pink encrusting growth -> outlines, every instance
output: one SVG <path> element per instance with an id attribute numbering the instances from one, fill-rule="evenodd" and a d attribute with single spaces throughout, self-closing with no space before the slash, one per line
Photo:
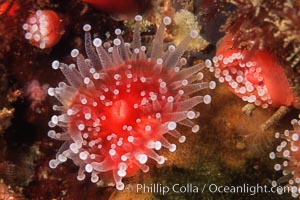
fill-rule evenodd
<path id="1" fill-rule="evenodd" d="M 37 11 L 31 14 L 27 19 L 25 24 L 23 24 L 23 28 L 26 32 L 25 37 L 30 43 L 36 47 L 43 49 L 50 48 L 57 44 L 60 40 L 63 34 L 64 34 L 64 30 L 62 20 L 57 13 L 51 10 L 37 10 Z"/>
<path id="2" fill-rule="evenodd" d="M 283 177 L 276 181 L 273 181 L 272 185 L 275 187 L 279 184 L 283 183 L 287 183 L 291 188 L 291 192 L 294 197 L 298 197 L 300 193 L 300 170 L 299 166 L 300 160 L 300 121 L 297 119 L 292 119 L 291 123 L 294 129 L 292 130 L 285 130 L 282 134 L 278 132 L 275 133 L 275 138 L 282 141 L 280 143 L 276 148 L 276 152 L 271 152 L 269 155 L 272 160 L 279 158 L 283 159 L 283 161 L 274 165 L 274 169 L 277 171 L 282 171 Z"/>
<path id="3" fill-rule="evenodd" d="M 248 103 L 252 103 L 263 108 L 267 108 L 270 105 L 274 107 L 286 106 L 290 106 L 295 103 L 295 99 L 283 69 L 277 62 L 275 58 L 266 50 L 259 50 L 253 53 L 246 50 L 233 49 L 232 35 L 228 34 L 219 43 L 216 55 L 213 59 L 214 67 L 210 68 L 215 72 L 215 77 L 219 79 L 219 82 L 226 84 L 232 92 Z"/>
<path id="4" fill-rule="evenodd" d="M 150 158 L 161 164 L 165 163 L 165 158 L 157 153 L 163 146 L 173 153 L 176 149 L 176 145 L 169 142 L 167 137 L 172 136 L 178 139 L 181 144 L 187 138 L 177 130 L 178 125 L 190 127 L 193 132 L 198 132 L 200 127 L 194 124 L 192 120 L 198 117 L 200 113 L 193 108 L 201 102 L 208 104 L 212 101 L 209 95 L 200 95 L 195 94 L 206 88 L 214 89 L 215 82 L 202 82 L 203 74 L 200 70 L 206 66 L 202 63 L 186 68 L 182 66 L 188 62 L 182 56 L 188 46 L 189 42 L 198 35 L 197 31 L 193 31 L 176 47 L 171 44 L 165 52 L 163 48 L 163 41 L 164 29 L 171 21 L 170 17 L 165 17 L 155 36 L 151 47 L 147 48 L 141 45 L 140 26 L 141 16 L 136 16 L 136 21 L 132 44 L 125 43 L 121 35 L 121 29 L 114 30 L 117 36 L 113 41 L 113 46 L 106 48 L 108 43 L 103 44 L 100 38 L 91 39 L 91 25 L 84 25 L 85 37 L 85 47 L 88 60 L 76 49 L 72 50 L 71 55 L 76 60 L 77 66 L 73 64 L 69 65 L 55 61 L 51 64 L 54 69 L 60 69 L 68 81 L 70 85 L 64 82 L 60 82 L 57 88 L 49 88 L 48 92 L 50 96 L 55 96 L 63 105 L 53 105 L 53 109 L 63 114 L 53 115 L 49 123 L 50 127 L 58 126 L 62 128 L 62 133 L 51 129 L 47 134 L 52 138 L 65 141 L 54 159 L 49 162 L 50 168 L 56 168 L 60 163 L 65 162 L 68 158 L 73 160 L 75 164 L 79 166 L 78 180 L 84 180 L 86 172 L 91 174 L 91 181 L 109 184 L 115 184 L 118 190 L 124 190 L 122 178 L 134 175 L 140 169 L 146 173 L 149 169 L 147 162 Z"/>
<path id="5" fill-rule="evenodd" d="M 25 89 L 25 93 L 24 94 L 28 97 L 31 102 L 31 106 L 30 106 L 32 110 L 35 110 L 37 106 L 41 104 L 46 98 L 47 96 L 47 91 L 49 86 L 50 85 L 46 84 L 41 85 L 38 80 L 32 80 Z"/>

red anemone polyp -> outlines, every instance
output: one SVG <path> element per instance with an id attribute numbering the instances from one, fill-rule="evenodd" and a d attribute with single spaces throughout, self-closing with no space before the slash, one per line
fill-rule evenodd
<path id="1" fill-rule="evenodd" d="M 125 1 L 121 0 L 82 0 L 82 1 L 90 4 L 96 8 L 107 12 L 125 14 L 136 13 L 138 10 L 138 2 L 135 0 L 129 0 Z"/>
<path id="2" fill-rule="evenodd" d="M 266 50 L 258 50 L 253 53 L 246 50 L 233 49 L 232 35 L 228 34 L 218 44 L 216 55 L 213 59 L 214 67 L 215 77 L 219 79 L 219 82 L 225 83 L 232 92 L 248 103 L 252 103 L 263 108 L 267 108 L 270 104 L 272 107 L 289 106 L 295 104 L 295 98 L 291 89 L 287 78 L 282 66 L 280 66 L 272 54 Z"/>
<path id="3" fill-rule="evenodd" d="M 5 13 L 7 13 L 8 16 L 12 17 L 16 16 L 18 9 L 19 11 L 20 6 L 18 1 L 5 1 L 5 2 L 0 4 L 0 16 L 4 14 Z"/>
<path id="4" fill-rule="evenodd" d="M 198 35 L 197 31 L 193 31 L 177 47 L 170 45 L 167 51 L 163 50 L 163 41 L 164 29 L 171 21 L 170 17 L 165 17 L 155 36 L 152 44 L 148 52 L 146 47 L 141 45 L 140 26 L 141 16 L 137 16 L 131 45 L 123 40 L 120 29 L 115 30 L 117 36 L 113 41 L 113 46 L 106 49 L 98 37 L 91 41 L 90 24 L 83 27 L 85 34 L 85 44 L 87 59 L 76 49 L 71 51 L 71 56 L 76 59 L 77 67 L 74 63 L 69 65 L 55 61 L 51 64 L 54 69 L 60 69 L 65 76 L 70 85 L 64 82 L 60 82 L 57 88 L 49 88 L 48 92 L 50 96 L 55 96 L 63 105 L 56 105 L 52 108 L 63 113 L 59 115 L 53 115 L 49 123 L 50 127 L 58 126 L 62 128 L 62 133 L 51 129 L 47 134 L 52 138 L 65 141 L 54 159 L 49 162 L 50 168 L 56 168 L 60 163 L 65 162 L 69 157 L 79 168 L 77 180 L 84 180 L 86 172 L 91 173 L 91 181 L 109 184 L 115 184 L 118 190 L 124 190 L 122 178 L 134 175 L 140 169 L 146 173 L 149 169 L 147 162 L 150 158 L 161 164 L 165 163 L 165 158 L 157 153 L 163 146 L 173 153 L 176 149 L 176 145 L 168 141 L 167 137 L 172 136 L 178 139 L 181 144 L 187 138 L 176 129 L 179 125 L 190 127 L 193 132 L 199 132 L 199 126 L 192 121 L 199 116 L 199 112 L 194 109 L 196 105 L 202 102 L 209 104 L 212 98 L 208 95 L 203 96 L 197 93 L 206 88 L 213 89 L 216 85 L 214 81 L 208 82 L 202 82 L 203 74 L 199 71 L 206 66 L 203 62 L 187 68 L 183 67 L 187 62 L 182 56 L 190 41 Z"/>
<path id="5" fill-rule="evenodd" d="M 26 32 L 25 34 L 25 38 L 34 46 L 43 49 L 50 48 L 57 44 L 60 40 L 62 36 L 64 33 L 64 29 L 63 25 L 62 20 L 57 13 L 51 10 L 37 10 L 37 11 L 29 15 L 27 19 L 25 24 L 23 24 L 23 28 Z"/>

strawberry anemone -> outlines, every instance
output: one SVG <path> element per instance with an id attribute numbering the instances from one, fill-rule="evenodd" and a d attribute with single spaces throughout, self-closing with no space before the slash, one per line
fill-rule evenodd
<path id="1" fill-rule="evenodd" d="M 267 50 L 258 50 L 254 52 L 250 52 L 246 50 L 242 50 L 233 48 L 232 35 L 228 34 L 223 38 L 222 38 L 218 45 L 216 55 L 213 59 L 215 76 L 220 82 L 225 84 L 235 95 L 239 96 L 242 100 L 252 104 L 266 108 L 270 106 L 274 107 L 287 106 L 294 106 L 297 102 L 283 68 L 276 60 L 272 54 Z"/>
<path id="2" fill-rule="evenodd" d="M 275 133 L 275 139 L 280 141 L 276 148 L 276 151 L 270 153 L 269 158 L 273 160 L 277 158 L 282 160 L 274 165 L 274 171 L 281 171 L 283 176 L 276 181 L 273 181 L 272 184 L 275 187 L 281 184 L 287 184 L 289 186 L 291 193 L 293 197 L 298 197 L 300 193 L 300 170 L 299 166 L 300 160 L 300 119 L 294 119 L 290 121 L 294 129 L 286 130 L 282 133 L 278 132 Z"/>
<path id="3" fill-rule="evenodd" d="M 52 10 L 37 10 L 37 11 L 29 15 L 27 19 L 25 24 L 23 24 L 23 28 L 26 32 L 25 34 L 25 38 L 34 46 L 39 48 L 42 49 L 50 48 L 54 46 L 59 42 L 61 38 L 64 33 L 64 29 L 63 25 L 62 20 L 57 13 Z"/>
<path id="4" fill-rule="evenodd" d="M 84 24 L 86 59 L 77 49 L 71 50 L 71 55 L 77 63 L 68 65 L 55 60 L 52 64 L 53 69 L 60 69 L 69 83 L 60 82 L 56 88 L 49 88 L 48 93 L 58 99 L 62 105 L 54 105 L 53 109 L 62 113 L 58 115 L 53 115 L 48 126 L 55 128 L 47 134 L 52 138 L 65 141 L 54 159 L 49 162 L 51 169 L 56 167 L 70 158 L 79 168 L 77 179 L 82 180 L 86 178 L 86 173 L 90 173 L 91 182 L 102 184 L 115 185 L 118 190 L 124 190 L 122 178 L 135 175 L 140 169 L 145 172 L 149 171 L 148 160 L 152 159 L 159 164 L 165 163 L 165 157 L 157 153 L 163 146 L 173 153 L 176 149 L 176 144 L 169 142 L 168 138 L 172 136 L 178 139 L 181 144 L 187 138 L 178 130 L 179 126 L 189 127 L 195 133 L 199 131 L 199 126 L 192 121 L 200 115 L 195 106 L 202 102 L 208 105 L 211 101 L 210 95 L 199 95 L 200 91 L 207 88 L 213 89 L 216 85 L 214 81 L 208 82 L 201 81 L 203 77 L 201 70 L 205 67 L 205 63 L 200 63 L 190 67 L 182 67 L 188 62 L 182 56 L 188 46 L 189 42 L 198 36 L 198 32 L 193 30 L 177 47 L 171 45 L 164 51 L 163 35 L 165 27 L 172 22 L 169 17 L 165 17 L 155 36 L 150 48 L 141 45 L 140 26 L 141 16 L 135 16 L 136 21 L 132 44 L 125 43 L 121 35 L 121 29 L 115 29 L 116 37 L 113 41 L 113 46 L 107 48 L 107 44 L 102 44 L 101 38 L 96 38 L 92 41 L 90 31 L 92 26 Z M 56 126 L 61 127 L 60 133 L 55 130 Z"/>

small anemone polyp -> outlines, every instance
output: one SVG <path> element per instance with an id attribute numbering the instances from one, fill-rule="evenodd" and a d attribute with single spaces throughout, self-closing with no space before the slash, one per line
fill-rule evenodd
<path id="1" fill-rule="evenodd" d="M 251 53 L 249 50 L 242 50 L 233 47 L 233 37 L 231 34 L 227 34 L 219 42 L 216 55 L 213 59 L 214 68 L 212 69 L 215 73 L 215 77 L 222 83 L 223 83 L 236 95 L 240 97 L 243 101 L 265 108 L 271 106 L 276 108 L 282 106 L 297 106 L 297 99 L 294 94 L 284 69 L 275 58 L 268 50 L 261 49 Z"/>
<path id="2" fill-rule="evenodd" d="M 25 34 L 25 39 L 29 40 L 30 43 L 34 46 L 41 49 L 45 49 L 50 48 L 54 46 L 59 42 L 61 38 L 64 33 L 64 29 L 62 20 L 58 14 L 55 11 L 51 10 L 38 10 L 33 13 L 29 15 L 26 21 L 27 22 L 23 24 L 23 28 L 26 33 Z"/>
<path id="3" fill-rule="evenodd" d="M 90 173 L 91 181 L 95 183 L 114 184 L 119 191 L 124 189 L 123 177 L 133 176 L 140 169 L 145 172 L 149 171 L 149 166 L 146 164 L 150 158 L 162 165 L 165 161 L 165 157 L 157 153 L 163 146 L 171 152 L 176 151 L 176 145 L 169 142 L 167 138 L 171 136 L 178 139 L 180 143 L 185 142 L 186 137 L 177 130 L 178 125 L 190 127 L 192 132 L 197 133 L 200 127 L 192 121 L 201 114 L 193 108 L 200 103 L 210 104 L 211 100 L 211 95 L 201 95 L 197 93 L 207 88 L 212 89 L 217 85 L 214 81 L 208 82 L 202 82 L 203 76 L 202 69 L 207 65 L 211 65 L 210 60 L 190 67 L 182 67 L 188 62 L 182 56 L 191 40 L 199 35 L 197 31 L 193 31 L 176 47 L 171 44 L 165 52 L 163 49 L 164 29 L 172 20 L 166 16 L 157 31 L 151 46 L 147 48 L 141 44 L 140 27 L 141 16 L 136 16 L 136 21 L 132 44 L 125 43 L 121 35 L 121 29 L 116 29 L 115 33 L 117 37 L 113 41 L 113 46 L 107 49 L 103 47 L 101 39 L 97 38 L 91 40 L 91 25 L 84 25 L 85 37 L 85 47 L 87 59 L 76 49 L 72 50 L 71 55 L 77 63 L 68 65 L 55 60 L 52 64 L 53 69 L 60 69 L 69 83 L 60 82 L 56 88 L 49 88 L 48 93 L 58 99 L 61 105 L 54 105 L 53 109 L 62 113 L 52 116 L 49 126 L 53 128 L 59 126 L 63 131 L 49 130 L 48 135 L 52 138 L 65 141 L 54 159 L 49 162 L 50 168 L 55 168 L 69 158 L 79 167 L 77 179 L 82 180 L 86 178 L 86 173 Z"/>
<path id="4" fill-rule="evenodd" d="M 277 186 L 279 184 L 283 183 L 287 183 L 290 187 L 292 196 L 298 197 L 300 193 L 300 168 L 299 170 L 300 156 L 299 152 L 300 144 L 300 119 L 293 119 L 291 122 L 293 129 L 291 130 L 286 130 L 282 133 L 276 132 L 274 137 L 282 142 L 276 147 L 276 151 L 269 154 L 269 157 L 272 159 L 280 158 L 284 161 L 279 162 L 274 165 L 274 171 L 282 171 L 282 177 L 278 180 L 273 182 L 273 186 Z"/>

